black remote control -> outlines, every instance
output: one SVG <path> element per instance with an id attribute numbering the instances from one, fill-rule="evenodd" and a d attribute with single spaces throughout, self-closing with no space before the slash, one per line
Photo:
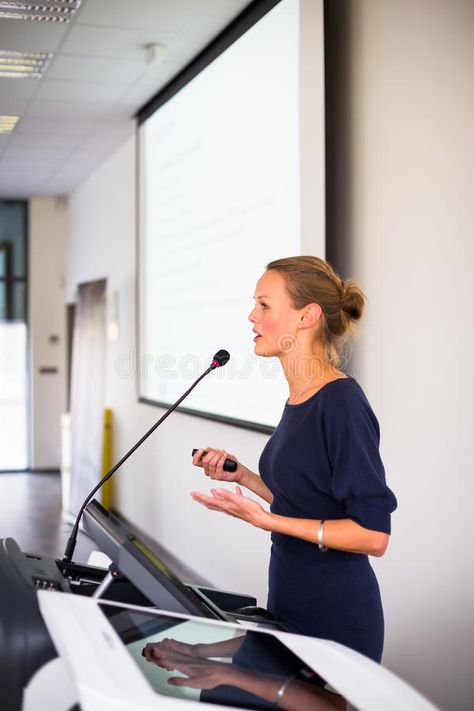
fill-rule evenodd
<path id="1" fill-rule="evenodd" d="M 231 459 L 227 458 L 224 463 L 223 470 L 229 472 L 235 472 L 237 469 L 237 462 Z M 198 449 L 193 449 L 192 451 L 192 455 L 193 457 L 198 450 Z M 208 453 L 204 450 L 202 456 L 204 456 Z"/>

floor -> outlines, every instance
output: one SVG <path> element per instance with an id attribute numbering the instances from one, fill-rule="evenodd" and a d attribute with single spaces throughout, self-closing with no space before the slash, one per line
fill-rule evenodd
<path id="1" fill-rule="evenodd" d="M 0 475 L 0 539 L 9 537 L 14 539 L 24 552 L 35 553 L 55 558 L 62 558 L 72 527 L 61 519 L 61 506 L 60 475 L 55 473 L 2 473 Z M 142 532 L 138 531 L 139 535 L 167 566 L 183 581 L 204 584 L 208 583 L 195 572 L 186 567 L 170 553 Z M 90 553 L 98 547 L 84 532 L 80 532 L 73 561 L 86 563 Z"/>

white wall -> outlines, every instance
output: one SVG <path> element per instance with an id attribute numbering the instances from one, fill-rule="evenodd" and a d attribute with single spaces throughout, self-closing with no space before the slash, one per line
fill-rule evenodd
<path id="1" fill-rule="evenodd" d="M 344 235 L 340 233 L 338 249 L 346 274 L 359 277 L 371 300 L 353 366 L 381 422 L 383 456 L 389 478 L 399 498 L 399 508 L 393 517 L 393 536 L 388 554 L 376 564 L 386 610 L 386 641 L 384 662 L 445 708 L 454 711 L 473 708 L 474 691 L 474 581 L 470 506 L 474 496 L 472 441 L 474 426 L 471 403 L 473 391 L 472 269 L 474 261 L 474 4 L 468 0 L 358 0 L 342 4 L 340 21 L 347 36 L 347 75 L 339 78 L 349 86 L 340 139 L 348 148 L 340 158 L 338 199 L 345 213 Z"/>
<path id="2" fill-rule="evenodd" d="M 473 4 L 467 0 L 356 0 L 346 3 L 349 63 L 348 120 L 340 120 L 340 141 L 348 145 L 338 209 L 346 212 L 345 271 L 363 282 L 370 299 L 367 315 L 355 352 L 354 373 L 366 391 L 381 423 L 383 455 L 389 480 L 399 498 L 399 509 L 393 518 L 393 537 L 387 556 L 375 562 L 385 603 L 387 630 L 384 662 L 447 710 L 471 709 L 474 692 L 473 661 L 473 581 L 469 507 L 474 494 L 469 443 L 473 430 L 469 398 L 472 394 L 470 307 L 470 273 L 473 262 L 473 85 Z M 265 592 L 268 536 L 244 525 L 197 507 L 187 495 L 194 488 L 208 488 L 190 464 L 190 449 L 198 444 L 222 446 L 240 455 L 249 466 L 255 466 L 266 437 L 176 413 L 117 476 L 117 501 L 119 509 L 213 583 L 241 590 Z M 129 141 L 70 197 L 71 227 L 68 258 L 68 293 L 72 296 L 76 283 L 106 275 L 119 296 L 120 333 L 118 341 L 110 343 L 106 399 L 114 411 L 114 459 L 121 455 L 161 412 L 136 402 L 134 377 L 118 377 L 114 367 L 119 356 L 128 356 L 134 344 L 134 141 Z"/>
<path id="3" fill-rule="evenodd" d="M 65 310 L 65 248 L 68 230 L 68 211 L 65 199 L 49 198 L 35 198 L 29 201 L 29 342 L 30 364 L 30 466 L 34 469 L 59 469 L 60 459 L 60 418 L 66 407 Z M 45 367 L 58 369 L 52 373 L 41 373 L 40 369 Z"/>

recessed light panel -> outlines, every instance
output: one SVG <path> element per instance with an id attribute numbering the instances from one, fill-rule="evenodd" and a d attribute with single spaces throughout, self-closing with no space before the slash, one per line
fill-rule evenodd
<path id="1" fill-rule="evenodd" d="M 0 115 L 0 134 L 4 134 L 12 132 L 16 126 L 17 122 L 19 121 L 19 117 L 15 116 Z"/>
<path id="2" fill-rule="evenodd" d="M 28 2 L 19 2 L 4 0 L 0 0 L 0 18 L 22 20 L 65 23 L 71 19 L 79 7 L 81 0 L 45 0 L 40 4 L 35 4 Z"/>
<path id="3" fill-rule="evenodd" d="M 15 78 L 40 78 L 44 73 L 52 55 L 48 53 L 22 52 L 0 50 L 0 77 Z"/>

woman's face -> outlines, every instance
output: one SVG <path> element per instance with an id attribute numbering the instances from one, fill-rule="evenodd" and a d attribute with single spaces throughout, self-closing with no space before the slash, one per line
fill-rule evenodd
<path id="1" fill-rule="evenodd" d="M 272 269 L 263 274 L 257 283 L 254 297 L 255 305 L 248 318 L 253 323 L 254 341 L 255 345 L 254 351 L 257 355 L 266 356 L 279 356 L 294 349 L 296 342 L 296 335 L 301 319 L 303 311 L 294 308 L 288 295 L 283 277 L 277 272 Z"/>

